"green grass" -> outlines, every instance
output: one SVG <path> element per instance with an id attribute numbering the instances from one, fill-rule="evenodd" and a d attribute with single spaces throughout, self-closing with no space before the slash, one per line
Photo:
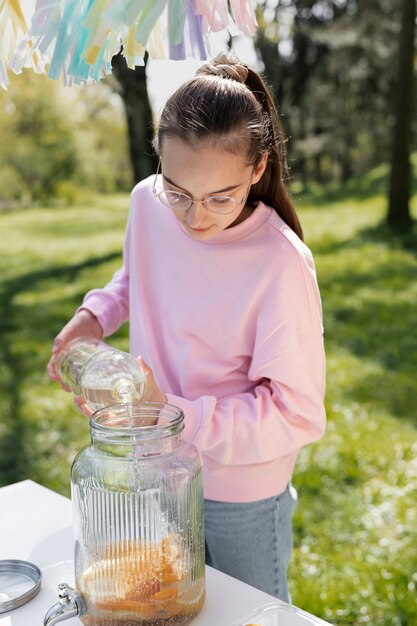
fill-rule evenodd
<path id="1" fill-rule="evenodd" d="M 383 222 L 385 203 L 383 196 L 365 194 L 363 189 L 356 199 L 349 187 L 344 197 L 340 191 L 335 200 L 322 205 L 324 194 L 303 204 L 302 219 L 307 240 L 314 253 L 323 300 L 327 362 L 327 396 L 328 429 L 325 438 L 301 451 L 293 481 L 299 490 L 300 503 L 294 519 L 295 549 L 290 574 L 294 602 L 333 623 L 341 625 L 410 626 L 417 623 L 417 436 L 417 381 L 417 227 L 402 236 L 391 234 Z M 417 200 L 414 196 L 413 211 L 416 216 Z"/>
<path id="2" fill-rule="evenodd" d="M 340 626 L 356 625 L 389 626 L 414 626 L 417 622 L 416 592 L 417 578 L 417 408 L 417 228 L 403 235 L 392 235 L 382 223 L 386 205 L 378 181 L 381 174 L 373 172 L 356 185 L 341 190 L 317 191 L 296 199 L 307 242 L 314 252 L 323 301 L 328 368 L 327 391 L 328 430 L 323 439 L 301 451 L 293 480 L 300 497 L 294 520 L 294 557 L 289 571 L 293 603 Z M 53 338 L 74 311 L 86 290 L 104 284 L 119 266 L 129 196 L 93 198 L 89 205 L 63 209 L 30 209 L 0 215 L 1 240 L 0 259 L 0 485 L 29 478 L 69 496 L 69 468 L 74 455 L 89 439 L 87 420 L 72 406 L 72 398 L 47 378 L 45 370 Z M 109 341 L 127 350 L 128 328 L 124 327 Z M 412 209 L 417 217 L 417 196 Z"/>

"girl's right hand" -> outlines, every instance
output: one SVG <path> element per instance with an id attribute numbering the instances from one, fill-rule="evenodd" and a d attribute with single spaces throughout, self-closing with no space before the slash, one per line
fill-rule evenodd
<path id="1" fill-rule="evenodd" d="M 52 380 L 59 382 L 65 391 L 71 391 L 60 380 L 56 368 L 56 361 L 57 355 L 64 347 L 67 344 L 75 338 L 85 336 L 100 339 L 103 337 L 103 330 L 96 317 L 91 312 L 86 309 L 80 309 L 74 316 L 64 327 L 55 338 L 52 350 L 52 355 L 47 367 L 48 374 Z"/>

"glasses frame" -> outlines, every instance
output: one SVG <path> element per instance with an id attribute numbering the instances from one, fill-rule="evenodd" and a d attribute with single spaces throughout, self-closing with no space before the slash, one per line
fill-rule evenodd
<path id="1" fill-rule="evenodd" d="M 161 159 L 159 159 L 157 170 L 156 172 L 152 190 L 153 195 L 166 207 L 183 212 L 187 211 L 196 203 L 201 203 L 207 211 L 221 215 L 227 215 L 233 213 L 240 206 L 245 203 L 249 195 L 252 184 L 252 179 L 253 171 L 251 174 L 250 183 L 247 192 L 243 199 L 239 201 L 230 196 L 219 194 L 215 194 L 209 195 L 202 199 L 196 199 L 188 194 L 181 192 L 177 192 L 173 190 L 168 190 L 156 191 L 156 186 L 157 178 L 159 174 L 161 166 Z M 171 191 L 189 200 L 189 204 L 186 208 L 176 209 L 161 199 L 161 195 L 167 191 Z M 213 210 L 207 206 L 206 202 L 213 198 L 222 198 L 227 199 L 233 202 L 235 206 L 232 210 L 222 211 Z"/>

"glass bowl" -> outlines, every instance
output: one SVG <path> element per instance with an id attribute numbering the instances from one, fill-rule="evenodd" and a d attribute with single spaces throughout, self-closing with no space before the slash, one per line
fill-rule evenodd
<path id="1" fill-rule="evenodd" d="M 290 605 L 278 603 L 271 603 L 262 606 L 247 616 L 233 623 L 232 626 L 332 626 L 326 622 L 302 610 Z"/>

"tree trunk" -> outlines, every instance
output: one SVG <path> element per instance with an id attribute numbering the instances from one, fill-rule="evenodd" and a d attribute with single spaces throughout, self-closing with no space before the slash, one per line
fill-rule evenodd
<path id="1" fill-rule="evenodd" d="M 155 172 L 156 166 L 156 159 L 152 151 L 153 123 L 152 112 L 147 92 L 146 71 L 146 65 L 129 69 L 121 50 L 117 55 L 113 56 L 112 61 L 113 74 L 117 81 L 119 89 L 118 90 L 124 104 L 128 129 L 129 149 L 135 183 Z"/>
<path id="2" fill-rule="evenodd" d="M 389 187 L 389 202 L 387 220 L 389 224 L 395 227 L 407 227 L 411 222 L 411 216 L 409 206 L 409 201 L 411 190 L 411 172 L 410 153 L 412 140 L 414 100 L 414 46 L 416 11 L 416 0 L 402 0 L 402 12 L 399 51 L 398 58 L 398 78 L 395 103 L 395 120 L 392 143 L 391 158 L 391 169 Z"/>
<path id="3" fill-rule="evenodd" d="M 344 135 L 343 141 L 344 145 L 342 149 L 339 154 L 340 172 L 340 179 L 343 184 L 352 178 L 353 174 L 352 159 L 350 149 L 353 144 L 354 140 L 353 136 L 348 132 Z"/>

